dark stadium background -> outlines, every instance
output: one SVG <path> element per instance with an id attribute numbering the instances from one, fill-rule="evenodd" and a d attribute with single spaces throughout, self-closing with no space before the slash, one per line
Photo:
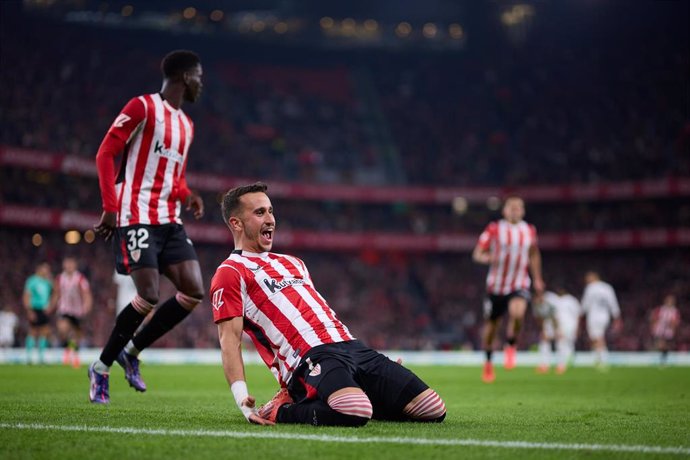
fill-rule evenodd
<path id="1" fill-rule="evenodd" d="M 159 60 L 169 49 L 188 48 L 197 51 L 203 60 L 205 91 L 199 104 L 184 106 L 197 125 L 188 168 L 191 186 L 202 191 L 209 212 L 201 224 L 185 216 L 200 257 L 206 282 L 232 248 L 215 205 L 219 193 L 237 183 L 262 179 L 269 184 L 278 221 L 276 251 L 294 253 L 306 260 L 317 286 L 356 336 L 381 349 L 478 349 L 485 268 L 471 263 L 470 251 L 486 222 L 499 216 L 498 201 L 513 192 L 527 199 L 527 217 L 540 230 L 546 285 L 563 284 L 579 298 L 584 270 L 595 269 L 616 288 L 623 311 L 624 330 L 609 339 L 612 350 L 633 351 L 651 349 L 648 315 L 667 293 L 676 293 L 683 321 L 675 346 L 680 351 L 690 346 L 690 62 L 687 2 L 587 0 L 502 2 L 404 1 L 150 1 L 0 1 L 0 304 L 12 308 L 22 319 L 15 344 L 22 344 L 28 325 L 21 301 L 23 282 L 39 261 L 47 260 L 57 273 L 63 255 L 76 255 L 95 292 L 95 308 L 87 327 L 87 346 L 102 347 L 113 321 L 112 255 L 106 245 L 88 232 L 101 210 L 94 159 L 99 143 L 118 111 L 131 96 L 160 89 Z M 187 321 L 156 344 L 162 347 L 218 347 L 207 299 Z M 530 322 L 519 341 L 523 349 L 536 342 L 538 331 Z M 69 245 L 64 238 L 67 231 L 78 230 L 80 241 Z"/>

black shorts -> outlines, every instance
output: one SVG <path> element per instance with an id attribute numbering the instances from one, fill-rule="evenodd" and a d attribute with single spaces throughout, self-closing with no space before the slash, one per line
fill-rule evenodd
<path id="1" fill-rule="evenodd" d="M 61 317 L 62 318 L 70 322 L 74 328 L 79 329 L 80 329 L 81 318 L 79 318 L 75 316 L 67 314 L 62 314 Z"/>
<path id="2" fill-rule="evenodd" d="M 113 250 L 115 255 L 117 272 L 126 275 L 140 268 L 157 268 L 161 273 L 166 266 L 189 260 L 198 260 L 195 250 L 182 225 L 178 224 L 146 225 L 142 224 L 116 228 L 113 237 Z"/>
<path id="3" fill-rule="evenodd" d="M 512 298 L 517 297 L 525 299 L 529 305 L 531 298 L 531 293 L 525 289 L 514 291 L 506 295 L 498 295 L 490 294 L 485 298 L 484 305 L 484 315 L 486 319 L 495 320 L 503 316 L 507 312 L 509 303 Z"/>
<path id="4" fill-rule="evenodd" d="M 30 326 L 38 327 L 48 325 L 50 321 L 48 316 L 45 310 L 39 309 L 32 309 L 35 315 L 35 320 L 30 322 Z"/>
<path id="5" fill-rule="evenodd" d="M 402 411 L 408 403 L 418 395 L 430 387 L 409 370 L 356 340 L 318 346 L 309 351 L 295 371 L 288 387 L 289 392 L 296 403 L 319 398 L 325 402 L 332 393 L 346 387 L 359 387 L 365 392 L 372 404 L 374 419 L 385 420 L 405 420 L 409 418 Z"/>

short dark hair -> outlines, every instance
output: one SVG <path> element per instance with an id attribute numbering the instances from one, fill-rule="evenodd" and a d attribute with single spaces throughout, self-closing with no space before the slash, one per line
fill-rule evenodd
<path id="1" fill-rule="evenodd" d="M 176 50 L 167 54 L 163 59 L 161 63 L 161 70 L 165 78 L 173 78 L 181 76 L 185 72 L 190 70 L 200 63 L 200 57 L 195 53 L 188 50 Z"/>
<path id="2" fill-rule="evenodd" d="M 236 212 L 240 205 L 240 199 L 245 193 L 266 192 L 269 186 L 262 182 L 256 182 L 256 183 L 248 185 L 239 186 L 229 190 L 223 195 L 221 207 L 224 220 L 226 224 L 231 216 Z"/>

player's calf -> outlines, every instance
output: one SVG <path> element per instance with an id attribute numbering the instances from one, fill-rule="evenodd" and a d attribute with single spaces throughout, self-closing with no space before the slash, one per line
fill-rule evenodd
<path id="1" fill-rule="evenodd" d="M 412 400 L 404 409 L 405 414 L 414 420 L 425 422 L 440 422 L 444 420 L 446 415 L 446 408 L 444 402 L 436 392 L 432 389 L 428 388 Z"/>

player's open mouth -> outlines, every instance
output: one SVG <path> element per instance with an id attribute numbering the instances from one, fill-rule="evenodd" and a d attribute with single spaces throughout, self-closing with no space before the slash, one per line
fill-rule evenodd
<path id="1" fill-rule="evenodd" d="M 274 229 L 269 229 L 271 230 L 265 230 L 261 232 L 261 236 L 268 242 L 272 242 L 273 230 Z"/>

